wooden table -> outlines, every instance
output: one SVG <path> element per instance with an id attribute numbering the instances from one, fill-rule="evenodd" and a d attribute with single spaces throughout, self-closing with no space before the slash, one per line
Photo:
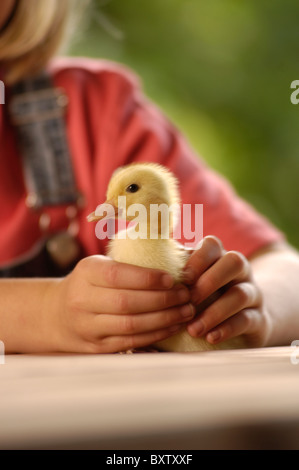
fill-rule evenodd
<path id="1" fill-rule="evenodd" d="M 179 354 L 170 353 L 119 355 L 13 355 L 5 357 L 5 364 L 0 365 L 0 449 L 13 449 L 160 449 L 299 449 L 299 347 L 291 347 Z"/>

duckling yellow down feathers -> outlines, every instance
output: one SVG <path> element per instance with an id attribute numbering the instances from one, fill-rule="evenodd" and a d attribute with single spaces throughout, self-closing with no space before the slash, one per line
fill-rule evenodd
<path id="1" fill-rule="evenodd" d="M 88 221 L 96 221 L 102 219 L 105 212 L 107 218 L 114 216 L 126 220 L 127 222 L 134 221 L 135 224 L 120 232 L 109 242 L 107 255 L 116 261 L 146 267 L 164 270 L 171 274 L 176 282 L 181 282 L 181 274 L 188 257 L 187 251 L 171 237 L 176 220 L 176 212 L 179 208 L 179 197 L 177 180 L 171 172 L 161 165 L 150 163 L 141 163 L 128 165 L 120 168 L 114 172 L 108 186 L 106 203 L 98 207 L 95 212 L 89 215 Z M 166 351 L 197 351 L 215 349 L 228 349 L 240 346 L 239 338 L 216 345 L 212 345 L 202 338 L 192 338 L 187 331 L 183 330 L 177 334 L 156 344 L 159 349 Z M 157 211 L 158 206 L 162 212 Z"/>

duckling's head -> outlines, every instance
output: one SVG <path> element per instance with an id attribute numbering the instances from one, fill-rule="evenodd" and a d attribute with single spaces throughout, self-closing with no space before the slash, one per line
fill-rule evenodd
<path id="1" fill-rule="evenodd" d="M 120 218 L 124 218 L 129 221 L 134 219 L 135 215 L 128 215 L 129 209 L 133 204 L 141 204 L 146 210 L 149 215 L 151 205 L 159 205 L 163 204 L 169 207 L 178 205 L 180 201 L 179 197 L 177 180 L 171 172 L 163 166 L 155 163 L 141 163 L 139 164 L 133 164 L 122 167 L 116 170 L 112 176 L 107 189 L 107 199 L 105 204 L 109 204 L 113 206 L 116 216 Z M 102 216 L 97 216 L 98 209 L 88 217 L 89 221 L 101 220 Z M 126 213 L 124 208 L 125 201 Z"/>
<path id="2" fill-rule="evenodd" d="M 126 196 L 127 209 L 132 204 L 141 204 L 148 210 L 151 204 L 164 204 L 170 206 L 179 202 L 177 186 L 177 180 L 171 172 L 161 165 L 150 163 L 132 164 L 121 168 L 115 171 L 110 181 L 107 192 L 107 200 L 116 202 L 119 196 Z"/>

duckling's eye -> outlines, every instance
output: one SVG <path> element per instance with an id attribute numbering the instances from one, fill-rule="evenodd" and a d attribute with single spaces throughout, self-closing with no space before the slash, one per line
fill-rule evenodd
<path id="1" fill-rule="evenodd" d="M 132 193 L 136 193 L 139 189 L 139 186 L 136 184 L 131 184 L 131 185 L 127 187 L 126 192 Z"/>

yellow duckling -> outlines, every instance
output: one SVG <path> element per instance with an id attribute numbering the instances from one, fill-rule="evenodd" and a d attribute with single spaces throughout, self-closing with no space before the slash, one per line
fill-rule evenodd
<path id="1" fill-rule="evenodd" d="M 128 165 L 120 168 L 115 171 L 109 183 L 106 195 L 107 199 L 105 203 L 97 207 L 96 211 L 88 216 L 88 222 L 111 218 L 118 218 L 135 223 L 125 230 L 119 232 L 109 242 L 107 255 L 116 261 L 146 267 L 164 270 L 170 273 L 176 282 L 180 282 L 182 272 L 188 257 L 188 251 L 171 237 L 176 221 L 176 212 L 179 208 L 180 203 L 177 180 L 171 172 L 163 166 L 152 163 L 141 163 Z M 175 351 L 179 352 L 218 349 L 228 349 L 240 347 L 239 338 L 216 345 L 209 344 L 204 338 L 192 338 L 185 329 L 177 334 L 156 344 L 159 349 L 165 351 Z"/>

